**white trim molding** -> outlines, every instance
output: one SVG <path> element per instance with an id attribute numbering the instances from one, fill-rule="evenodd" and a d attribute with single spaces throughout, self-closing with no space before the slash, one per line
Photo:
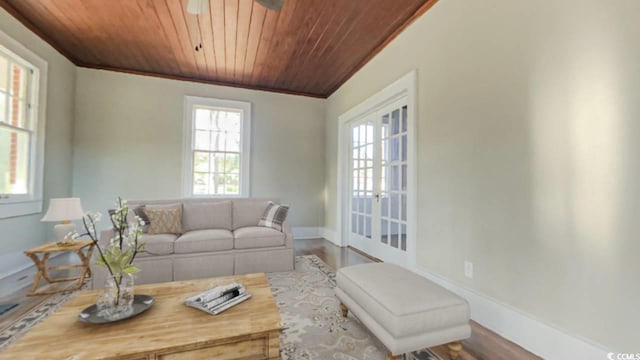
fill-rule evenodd
<path id="1" fill-rule="evenodd" d="M 306 239 L 322 238 L 322 227 L 293 227 L 292 229 L 293 235 L 295 240 Z"/>
<path id="2" fill-rule="evenodd" d="M 34 214 L 41 214 L 43 207 L 43 201 L 40 199 L 31 201 L 8 203 L 4 204 L 0 204 L 0 219 L 8 218 L 13 217 L 24 216 Z"/>
<path id="3" fill-rule="evenodd" d="M 250 102 L 209 98 L 194 96 L 185 96 L 184 104 L 183 135 L 183 153 L 182 176 L 182 193 L 185 198 L 193 198 L 197 197 L 208 198 L 222 197 L 226 198 L 233 197 L 250 197 L 250 182 L 251 176 L 250 172 L 251 148 L 251 131 L 252 127 L 251 123 L 252 115 Z M 240 163 L 240 195 L 234 195 L 224 194 L 216 195 L 206 195 L 202 196 L 193 194 L 193 144 L 194 140 L 193 125 L 195 121 L 195 113 L 192 109 L 196 106 L 211 107 L 213 108 L 239 110 L 242 114 L 241 124 Z"/>
<path id="4" fill-rule="evenodd" d="M 13 60 L 31 69 L 33 76 L 29 77 L 31 82 L 29 89 L 31 102 L 27 113 L 31 120 L 35 122 L 35 126 L 32 130 L 32 135 L 36 139 L 31 141 L 30 150 L 29 177 L 29 193 L 22 195 L 14 195 L 0 194 L 0 219 L 41 213 L 43 205 L 43 186 L 44 170 L 47 91 L 48 63 L 43 59 L 5 33 L 0 30 L 0 43 L 4 52 L 11 56 Z"/>
<path id="5" fill-rule="evenodd" d="M 608 359 L 607 354 L 611 352 L 603 346 L 586 339 L 570 334 L 566 331 L 544 322 L 518 309 L 473 290 L 459 285 L 439 275 L 433 273 L 417 265 L 413 270 L 418 274 L 442 286 L 464 298 L 470 303 L 472 319 L 480 324 L 512 342 L 545 359 L 554 360 L 576 359 L 585 360 L 599 360 Z"/>
<path id="6" fill-rule="evenodd" d="M 408 127 L 408 137 L 409 143 L 408 152 L 407 197 L 408 201 L 407 206 L 408 213 L 407 224 L 407 249 L 406 264 L 401 264 L 411 269 L 416 263 L 417 221 L 417 189 L 418 179 L 417 156 L 418 109 L 417 94 L 418 89 L 417 82 L 417 71 L 413 70 L 368 98 L 364 101 L 338 117 L 337 188 L 336 233 L 330 235 L 332 239 L 327 239 L 339 246 L 347 246 L 349 237 L 348 220 L 349 213 L 342 210 L 348 208 L 345 194 L 350 192 L 348 181 L 350 172 L 348 159 L 350 143 L 348 128 L 350 122 L 358 120 L 367 115 L 377 111 L 399 99 L 406 98 Z"/>
<path id="7" fill-rule="evenodd" d="M 25 256 L 23 252 L 15 252 L 1 255 L 0 256 L 0 297 L 4 297 L 13 293 L 27 286 L 31 286 L 37 270 L 32 260 Z M 56 265 L 67 264 L 72 261 L 79 262 L 79 259 L 73 259 L 70 253 L 60 253 L 51 254 L 48 265 Z"/>
<path id="8" fill-rule="evenodd" d="M 325 239 L 339 247 L 343 246 L 339 240 L 336 231 L 329 229 L 325 227 L 293 227 L 292 229 L 294 237 L 296 240 L 320 238 Z"/>
<path id="9" fill-rule="evenodd" d="M 337 246 L 343 246 L 342 241 L 338 238 L 337 233 L 335 230 L 324 227 L 323 229 L 322 227 L 322 237 Z"/>
<path id="10" fill-rule="evenodd" d="M 295 240 L 312 239 L 320 238 L 327 240 L 333 244 L 337 246 L 342 247 L 343 246 L 337 235 L 336 231 L 325 227 L 293 227 L 292 230 Z"/>

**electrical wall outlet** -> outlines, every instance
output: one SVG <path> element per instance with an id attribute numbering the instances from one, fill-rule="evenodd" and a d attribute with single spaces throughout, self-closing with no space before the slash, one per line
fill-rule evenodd
<path id="1" fill-rule="evenodd" d="M 473 277 L 473 263 L 469 261 L 465 261 L 464 264 L 464 273 L 466 277 L 472 279 Z"/>

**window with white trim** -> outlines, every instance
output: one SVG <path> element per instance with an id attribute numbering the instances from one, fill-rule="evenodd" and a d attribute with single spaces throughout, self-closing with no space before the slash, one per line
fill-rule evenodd
<path id="1" fill-rule="evenodd" d="M 184 195 L 188 197 L 213 197 L 220 196 L 224 197 L 249 196 L 250 129 L 251 109 L 250 103 L 235 101 L 187 96 L 185 100 L 185 131 L 184 182 Z"/>
<path id="2" fill-rule="evenodd" d="M 42 172 L 44 159 L 44 115 L 39 111 L 43 111 L 38 105 L 44 96 L 43 85 L 46 78 L 46 63 L 41 59 L 5 34 L 0 32 L 0 218 L 18 216 L 42 212 Z"/>

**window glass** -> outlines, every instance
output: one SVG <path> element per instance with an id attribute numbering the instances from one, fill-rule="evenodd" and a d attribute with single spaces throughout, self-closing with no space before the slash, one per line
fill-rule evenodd
<path id="1" fill-rule="evenodd" d="M 241 195 L 241 188 L 242 134 L 243 111 L 239 110 L 196 105 L 193 109 L 193 143 L 192 147 L 193 155 L 193 195 Z"/>
<path id="2" fill-rule="evenodd" d="M 30 135 L 28 132 L 16 130 L 0 126 L 0 193 L 5 194 L 27 194 L 29 186 L 29 175 L 28 171 L 29 159 L 29 139 Z"/>
<path id="3" fill-rule="evenodd" d="M 24 61 L 4 52 L 0 51 L 0 195 L 30 195 L 32 187 L 32 179 L 29 172 L 31 161 L 35 161 L 35 154 L 32 154 L 32 142 L 35 138 L 35 132 L 36 124 L 29 121 L 28 104 L 33 99 L 27 99 L 27 80 L 29 71 L 24 65 L 18 65 Z"/>

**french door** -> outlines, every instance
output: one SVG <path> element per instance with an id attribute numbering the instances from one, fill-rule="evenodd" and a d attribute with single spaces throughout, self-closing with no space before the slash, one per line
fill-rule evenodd
<path id="1" fill-rule="evenodd" d="M 407 102 L 405 97 L 375 111 L 355 121 L 349 122 L 350 138 L 350 190 L 349 207 L 350 211 L 349 222 L 349 245 L 388 262 L 405 264 L 407 259 L 407 242 L 408 208 L 407 204 L 408 178 L 408 131 Z"/>

